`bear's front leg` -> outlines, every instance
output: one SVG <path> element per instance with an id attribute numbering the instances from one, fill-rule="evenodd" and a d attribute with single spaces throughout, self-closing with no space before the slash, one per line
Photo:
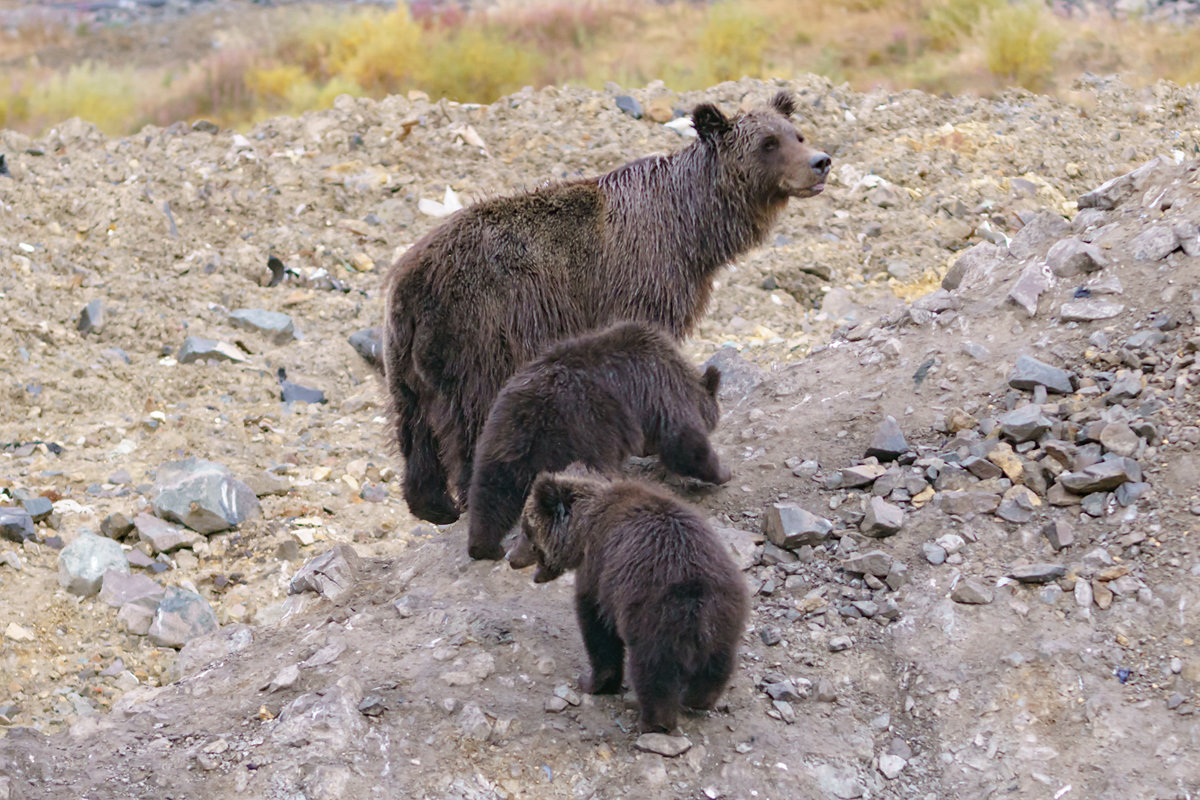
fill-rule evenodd
<path id="1" fill-rule="evenodd" d="M 620 692 L 623 679 L 624 643 L 617 634 L 603 621 L 594 595 L 580 592 L 577 596 L 577 615 L 592 670 L 591 676 L 580 680 L 582 690 L 591 694 L 614 694 Z"/>

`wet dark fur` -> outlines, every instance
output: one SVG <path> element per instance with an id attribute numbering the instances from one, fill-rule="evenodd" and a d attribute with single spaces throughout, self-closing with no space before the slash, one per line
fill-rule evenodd
<path id="1" fill-rule="evenodd" d="M 790 197 L 809 197 L 822 190 L 830 159 L 807 145 L 787 117 L 795 109 L 792 98 L 781 91 L 770 107 L 728 119 L 714 105 L 698 105 L 693 116 L 699 139 L 676 154 L 640 159 L 599 177 L 548 186 L 526 194 L 484 201 L 458 212 L 411 247 L 391 268 L 385 290 L 384 366 L 396 436 L 406 463 L 404 493 L 412 513 L 434 523 L 449 523 L 460 515 L 451 484 L 459 501 L 467 501 L 475 445 L 491 405 L 507 377 L 551 343 L 620 320 L 645 320 L 662 326 L 678 339 L 690 331 L 707 306 L 715 271 L 763 240 Z"/>
<path id="2" fill-rule="evenodd" d="M 530 549 L 538 564 L 535 582 L 545 582 L 575 568 L 577 613 L 593 674 L 582 681 L 584 690 L 597 694 L 621 691 L 625 653 L 628 649 L 632 684 L 638 695 L 643 730 L 673 730 L 680 707 L 712 709 L 735 668 L 738 643 L 746 625 L 749 603 L 746 583 L 720 539 L 704 522 L 698 512 L 662 491 L 630 481 L 611 482 L 559 473 L 542 475 L 535 483 L 523 514 L 524 547 Z"/>
<path id="3" fill-rule="evenodd" d="M 707 438 L 718 422 L 719 371 L 713 366 L 702 374 L 681 356 L 670 337 L 654 325 L 625 321 L 600 332 L 561 342 L 516 372 L 505 384 L 492 407 L 477 445 L 469 504 L 470 523 L 468 545 L 471 558 L 503 558 L 502 538 L 517 521 L 532 483 L 539 473 L 563 470 L 574 461 L 601 472 L 617 469 L 630 455 L 659 453 L 664 465 L 673 472 L 713 483 L 725 483 L 730 471 L 721 465 Z"/>

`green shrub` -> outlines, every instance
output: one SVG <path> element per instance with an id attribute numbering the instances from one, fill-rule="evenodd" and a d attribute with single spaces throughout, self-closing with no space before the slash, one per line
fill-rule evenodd
<path id="1" fill-rule="evenodd" d="M 1040 3 L 1027 0 L 1019 4 L 1002 6 L 985 15 L 980 27 L 988 68 L 993 74 L 1031 90 L 1041 90 L 1052 74 L 1054 57 L 1060 38 L 1050 14 Z"/>
<path id="2" fill-rule="evenodd" d="M 445 96 L 463 102 L 491 103 L 504 93 L 515 91 L 532 82 L 537 63 L 533 54 L 494 35 L 488 35 L 483 30 L 467 28 L 436 43 L 432 48 L 420 72 L 420 87 L 434 97 Z"/>
<path id="3" fill-rule="evenodd" d="M 769 21 L 742 4 L 735 2 L 722 2 L 711 6 L 704 26 L 699 33 L 699 48 L 706 67 L 714 82 L 740 79 L 745 76 L 761 76 L 763 57 L 769 41 Z"/>

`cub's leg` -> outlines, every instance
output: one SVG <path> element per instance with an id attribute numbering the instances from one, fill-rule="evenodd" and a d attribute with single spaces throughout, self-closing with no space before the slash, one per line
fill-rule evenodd
<path id="1" fill-rule="evenodd" d="M 618 694 L 622 686 L 625 645 L 615 631 L 603 619 L 593 594 L 580 592 L 577 596 L 577 615 L 592 671 L 588 678 L 581 680 L 581 686 L 585 692 L 593 694 Z"/>

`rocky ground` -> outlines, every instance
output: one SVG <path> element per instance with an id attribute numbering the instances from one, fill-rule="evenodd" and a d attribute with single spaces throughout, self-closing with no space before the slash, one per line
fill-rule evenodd
<path id="1" fill-rule="evenodd" d="M 1161 84 L 1136 92 L 1111 79 L 1081 83 L 1069 104 L 1018 92 L 993 100 L 856 92 L 813 78 L 795 82 L 804 130 L 835 158 L 834 179 L 821 197 L 792 203 L 773 239 L 722 274 L 711 311 L 686 349 L 697 362 L 715 356 L 726 373 L 716 444 L 735 479 L 717 490 L 666 477 L 653 459 L 635 459 L 628 472 L 667 483 L 709 512 L 745 569 L 756 606 L 726 703 L 714 714 L 685 718 L 675 736 L 638 739 L 635 698 L 581 698 L 575 677 L 585 666 L 567 578 L 541 586 L 503 564 L 468 562 L 461 525 L 438 531 L 408 516 L 384 430 L 380 390 L 359 333 L 379 322 L 384 267 L 439 219 L 451 189 L 463 202 L 611 167 L 686 143 L 665 121 L 704 98 L 732 109 L 767 98 L 778 86 L 746 81 L 680 97 L 655 86 L 632 92 L 643 118 L 619 110 L 616 89 L 525 92 L 484 108 L 413 98 L 341 100 L 331 112 L 270 121 L 242 135 L 199 123 L 109 140 L 77 120 L 36 139 L 0 132 L 8 174 L 0 177 L 0 372 L 7 403 L 0 446 L 0 799 L 168 797 L 691 798 L 896 797 L 1190 798 L 1200 793 L 1200 553 L 1195 542 L 1200 521 L 1200 90 Z"/>

